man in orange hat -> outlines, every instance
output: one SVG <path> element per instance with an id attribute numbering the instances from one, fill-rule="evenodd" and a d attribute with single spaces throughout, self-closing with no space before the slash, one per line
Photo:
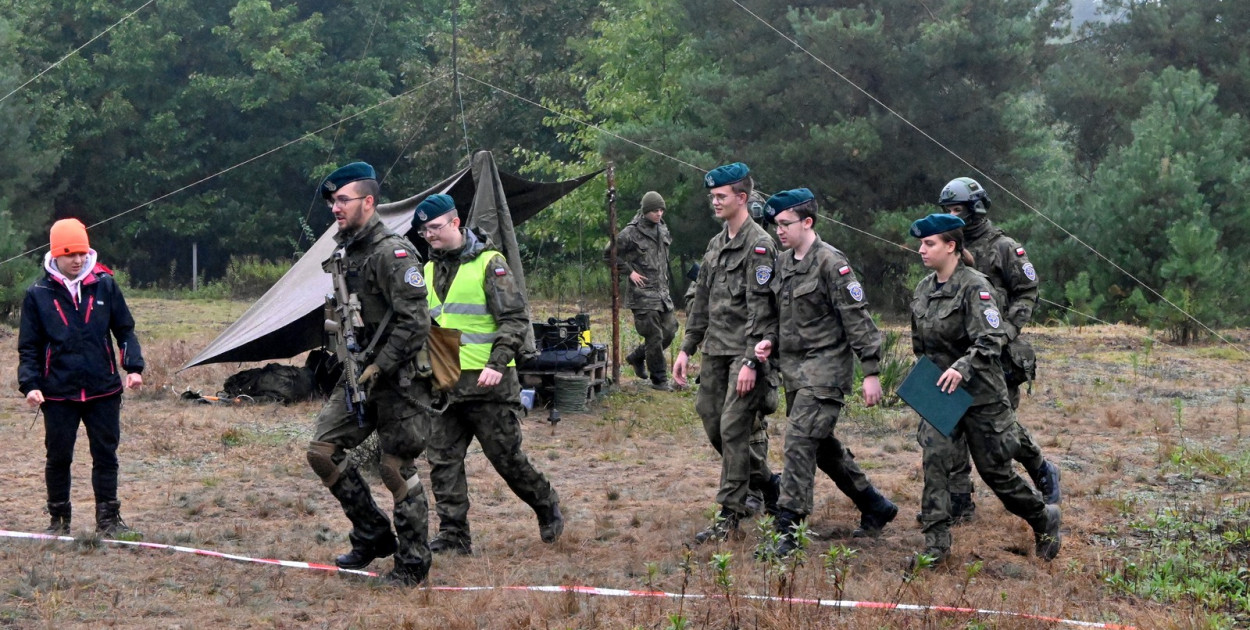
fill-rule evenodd
<path id="1" fill-rule="evenodd" d="M 97 262 L 97 253 L 90 248 L 85 226 L 76 219 L 62 219 L 51 226 L 50 251 L 44 258 L 45 276 L 28 288 L 22 305 L 19 341 L 19 386 L 29 405 L 42 408 L 45 425 L 47 506 L 51 519 L 49 534 L 69 534 L 71 521 L 70 472 L 79 423 L 85 426 L 92 457 L 92 484 L 95 498 L 97 531 L 109 536 L 132 532 L 120 517 L 120 503 L 117 496 L 121 392 L 124 384 L 117 368 L 119 354 L 126 389 L 141 387 L 144 362 L 134 330 L 134 321 L 110 269 Z"/>

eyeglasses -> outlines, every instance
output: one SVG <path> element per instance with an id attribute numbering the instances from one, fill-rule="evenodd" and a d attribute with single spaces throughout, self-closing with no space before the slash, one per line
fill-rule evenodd
<path id="1" fill-rule="evenodd" d="M 779 228 L 788 228 L 793 225 L 802 222 L 802 219 L 792 220 L 787 221 L 776 219 L 775 222 Z"/>
<path id="2" fill-rule="evenodd" d="M 428 224 L 417 229 L 417 234 L 422 237 L 426 237 L 441 230 L 451 223 L 451 219 L 438 225 L 432 225 Z"/>
<path id="3" fill-rule="evenodd" d="M 326 200 L 326 204 L 328 208 L 332 209 L 336 207 L 345 207 L 349 202 L 359 200 L 367 197 L 371 195 L 364 195 L 362 196 L 349 198 L 345 197 L 338 197 Z"/>
<path id="4" fill-rule="evenodd" d="M 718 193 L 720 194 L 709 194 L 707 197 L 709 202 L 714 203 L 725 203 L 728 199 L 732 198 L 738 194 L 737 193 L 731 194 Z"/>

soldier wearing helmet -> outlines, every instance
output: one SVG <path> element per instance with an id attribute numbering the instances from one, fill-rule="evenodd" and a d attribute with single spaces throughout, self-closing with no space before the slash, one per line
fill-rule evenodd
<path id="1" fill-rule="evenodd" d="M 987 215 L 991 202 L 984 188 L 976 180 L 960 176 L 946 184 L 939 196 L 938 204 L 943 210 L 964 220 L 965 247 L 974 259 L 974 268 L 987 276 L 993 287 L 996 303 L 1002 306 L 1004 327 L 1008 340 L 1000 359 L 1006 378 L 1011 406 L 1016 410 L 1019 405 L 1021 384 L 1032 381 L 1035 373 L 1034 351 L 1027 342 L 1019 337 L 1021 329 L 1029 323 L 1039 295 L 1038 277 L 1024 247 L 991 222 Z M 1020 446 L 1015 458 L 1023 465 L 1047 504 L 1056 504 L 1060 501 L 1059 471 L 1057 466 L 1045 459 L 1030 432 L 1018 422 L 1015 426 Z M 972 497 L 971 467 L 966 449 L 951 475 L 952 517 L 956 523 L 970 520 L 976 510 Z"/>

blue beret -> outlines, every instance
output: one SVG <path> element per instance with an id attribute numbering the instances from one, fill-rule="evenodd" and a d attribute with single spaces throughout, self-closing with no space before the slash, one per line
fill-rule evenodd
<path id="1" fill-rule="evenodd" d="M 745 164 L 740 162 L 736 162 L 731 164 L 720 166 L 708 172 L 705 178 L 705 184 L 707 188 L 715 188 L 739 182 L 747 178 L 750 172 L 749 167 Z"/>
<path id="2" fill-rule="evenodd" d="M 931 214 L 924 218 L 913 222 L 909 230 L 912 237 L 922 238 L 963 228 L 966 223 L 960 218 L 951 214 Z"/>
<path id="3" fill-rule="evenodd" d="M 434 194 L 427 197 L 419 203 L 414 214 L 412 223 L 413 227 L 420 227 L 429 221 L 446 213 L 455 211 L 455 205 L 452 197 L 445 194 Z"/>
<path id="4" fill-rule="evenodd" d="M 798 188 L 797 189 L 787 190 L 776 193 L 767 200 L 766 205 L 765 215 L 770 222 L 775 219 L 776 215 L 786 210 L 810 201 L 814 200 L 814 195 L 808 188 Z"/>
<path id="5" fill-rule="evenodd" d="M 320 184 L 321 197 L 328 199 L 332 197 L 337 190 L 349 183 L 362 180 L 377 180 L 375 168 L 364 162 L 353 162 L 335 170 Z"/>

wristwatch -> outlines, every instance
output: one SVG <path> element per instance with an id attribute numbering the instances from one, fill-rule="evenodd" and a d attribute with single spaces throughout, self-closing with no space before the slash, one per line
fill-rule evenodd
<path id="1" fill-rule="evenodd" d="M 744 358 L 743 363 L 744 366 L 754 370 L 758 369 L 758 363 L 755 359 L 747 357 L 749 358 Z"/>

